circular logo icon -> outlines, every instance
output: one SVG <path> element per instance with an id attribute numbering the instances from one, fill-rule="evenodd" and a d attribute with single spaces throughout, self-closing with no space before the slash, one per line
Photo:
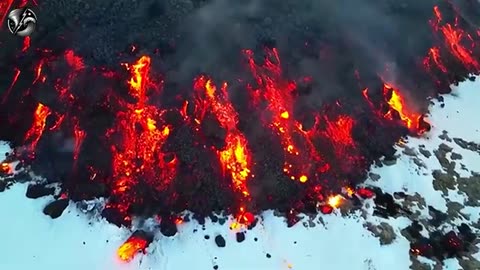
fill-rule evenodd
<path id="1" fill-rule="evenodd" d="M 8 28 L 11 33 L 17 36 L 25 37 L 31 35 L 35 29 L 37 21 L 36 14 L 29 8 L 23 7 L 25 8 L 20 8 L 12 10 L 8 15 L 7 20 Z"/>

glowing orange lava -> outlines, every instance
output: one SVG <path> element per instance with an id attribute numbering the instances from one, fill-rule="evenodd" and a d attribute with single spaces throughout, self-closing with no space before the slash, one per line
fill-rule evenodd
<path id="1" fill-rule="evenodd" d="M 333 208 L 337 208 L 341 205 L 344 200 L 344 198 L 340 195 L 333 195 L 335 196 L 330 196 L 327 201 L 327 204 Z"/>
<path id="2" fill-rule="evenodd" d="M 195 123 L 200 125 L 207 111 L 211 112 L 219 122 L 221 127 L 226 131 L 225 144 L 224 149 L 217 149 L 217 155 L 224 174 L 229 173 L 231 177 L 234 190 L 242 194 L 242 203 L 249 200 L 250 194 L 247 184 L 248 179 L 253 176 L 250 169 L 251 161 L 251 155 L 248 146 L 248 142 L 243 133 L 237 127 L 239 119 L 238 114 L 229 99 L 227 89 L 227 85 L 225 82 L 219 91 L 210 79 L 205 76 L 199 76 L 194 83 L 194 89 L 196 94 L 195 109 L 196 113 L 195 118 Z M 240 223 L 250 222 L 250 218 L 245 218 L 246 209 L 242 206 L 236 219 Z"/>
<path id="3" fill-rule="evenodd" d="M 432 68 L 432 64 L 439 69 L 442 73 L 447 73 L 448 71 L 443 62 L 440 55 L 440 51 L 438 47 L 434 47 L 429 49 L 428 54 L 425 58 L 423 63 L 425 67 L 429 70 L 433 69 Z"/>
<path id="4" fill-rule="evenodd" d="M 31 40 L 29 36 L 27 36 L 26 38 L 25 36 L 23 43 L 22 52 L 26 52 L 29 49 L 31 45 Z"/>
<path id="5" fill-rule="evenodd" d="M 83 63 L 83 59 L 79 56 L 76 55 L 73 50 L 67 50 L 64 55 L 65 59 L 70 67 L 75 71 L 77 71 L 81 70 L 85 68 L 85 64 Z"/>
<path id="6" fill-rule="evenodd" d="M 83 142 L 86 136 L 86 132 L 80 128 L 78 121 L 79 120 L 76 120 L 74 126 L 74 136 L 75 140 L 74 149 L 73 158 L 75 162 L 78 160 L 79 153 Z M 64 118 L 59 118 L 62 119 Z"/>
<path id="7" fill-rule="evenodd" d="M 194 89 L 197 91 L 204 91 L 205 99 L 203 104 L 199 103 L 202 99 L 200 93 L 197 94 L 198 103 L 196 107 L 206 106 L 206 108 L 211 110 L 227 133 L 225 140 L 226 145 L 224 149 L 218 151 L 218 156 L 224 172 L 228 171 L 230 173 L 235 189 L 242 193 L 246 197 L 250 196 L 246 182 L 251 173 L 250 166 L 250 155 L 247 144 L 247 140 L 243 134 L 237 129 L 238 119 L 238 115 L 231 102 L 229 102 L 226 83 L 223 84 L 220 93 L 212 81 L 204 76 L 200 76 L 194 83 Z M 204 118 L 200 114 L 197 119 Z"/>
<path id="8" fill-rule="evenodd" d="M 131 78 L 128 82 L 130 89 L 130 94 L 138 99 L 137 103 L 132 104 L 121 101 L 121 104 L 124 109 L 117 114 L 115 126 L 107 132 L 107 138 L 112 136 L 112 134 L 120 134 L 122 143 L 112 146 L 113 160 L 113 168 L 115 180 L 113 194 L 120 195 L 128 191 L 131 186 L 137 183 L 139 177 L 153 181 L 151 185 L 161 191 L 174 179 L 176 170 L 176 159 L 166 158 L 166 154 L 161 152 L 161 148 L 170 134 L 171 128 L 167 125 L 163 124 L 162 117 L 164 111 L 160 110 L 156 107 L 148 104 L 147 92 L 150 81 L 149 77 L 151 60 L 148 56 L 143 56 L 133 65 L 124 65 L 131 74 Z"/>
<path id="9" fill-rule="evenodd" d="M 346 115 L 341 115 L 334 121 L 326 121 L 327 126 L 325 131 L 326 135 L 330 138 L 335 145 L 351 146 L 355 144 L 352 137 L 351 137 L 353 125 L 354 125 L 354 120 L 350 117 Z"/>
<path id="10" fill-rule="evenodd" d="M 138 237 L 132 236 L 124 243 L 118 248 L 117 253 L 118 257 L 123 261 L 127 262 L 132 260 L 135 256 L 136 254 L 140 252 L 144 252 L 149 242 L 142 238 Z"/>
<path id="11" fill-rule="evenodd" d="M 34 150 L 44 131 L 47 117 L 51 114 L 51 110 L 46 106 L 40 103 L 39 103 L 35 111 L 33 118 L 33 122 L 31 127 L 27 133 L 24 139 L 25 142 L 30 144 L 31 149 Z"/>
<path id="12" fill-rule="evenodd" d="M 316 151 L 312 143 L 308 133 L 303 130 L 301 123 L 291 117 L 293 113 L 294 100 L 293 92 L 296 88 L 296 83 L 282 79 L 282 72 L 280 59 L 276 48 L 270 50 L 266 50 L 266 55 L 264 65 L 259 65 L 254 61 L 252 50 L 244 50 L 244 53 L 248 60 L 250 70 L 256 81 L 258 89 L 250 89 L 253 101 L 258 105 L 262 100 L 267 101 L 267 110 L 272 114 L 264 119 L 266 125 L 270 127 L 279 137 L 285 153 L 285 158 L 283 172 L 293 180 L 297 180 L 303 183 L 307 182 L 312 171 L 312 163 L 321 163 L 322 158 Z M 296 137 L 301 138 L 302 144 L 302 148 L 297 141 Z"/>
<path id="13" fill-rule="evenodd" d="M 434 6 L 434 19 L 430 20 L 430 24 L 435 31 L 441 33 L 443 36 L 445 44 L 449 50 L 451 54 L 467 68 L 472 69 L 476 71 L 480 70 L 480 64 L 479 60 L 475 57 L 472 50 L 476 45 L 471 35 L 465 32 L 458 24 L 458 17 L 455 21 L 453 25 L 449 23 L 445 23 L 441 25 L 443 18 L 440 10 L 438 6 Z M 466 44 L 470 45 L 469 49 Z"/>
<path id="14" fill-rule="evenodd" d="M 4 163 L 0 163 L 0 173 L 5 174 L 9 174 L 13 172 L 13 170 L 11 164 L 6 162 L 2 162 Z"/>
<path id="15" fill-rule="evenodd" d="M 13 0 L 4 0 L 0 2 L 0 25 L 4 25 L 4 21 L 10 9 L 13 2 Z"/>
<path id="16" fill-rule="evenodd" d="M 2 100 L 2 104 L 6 102 L 10 94 L 18 79 L 21 73 L 20 69 L 14 68 L 14 76 L 11 83 L 9 87 L 3 95 Z"/>
<path id="17" fill-rule="evenodd" d="M 230 225 L 230 229 L 235 230 L 233 229 L 238 229 L 243 227 L 248 226 L 254 222 L 255 221 L 255 217 L 252 213 L 247 211 L 245 207 L 241 206 L 239 210 L 237 216 L 236 214 L 235 221 Z"/>
<path id="18" fill-rule="evenodd" d="M 387 84 L 384 84 L 384 96 L 386 97 L 391 96 L 387 102 L 391 108 L 385 115 L 386 118 L 393 120 L 393 115 L 394 111 L 398 113 L 405 126 L 412 130 L 416 131 L 420 131 L 420 120 L 422 115 L 416 113 L 409 110 L 406 106 L 405 100 L 400 94 L 398 90 Z"/>

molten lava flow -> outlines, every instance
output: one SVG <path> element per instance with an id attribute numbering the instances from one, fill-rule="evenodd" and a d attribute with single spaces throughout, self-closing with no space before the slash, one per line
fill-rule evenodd
<path id="1" fill-rule="evenodd" d="M 81 57 L 76 55 L 73 50 L 67 50 L 64 55 L 65 59 L 70 67 L 75 71 L 77 71 L 81 70 L 85 68 L 85 65 L 82 58 Z"/>
<path id="2" fill-rule="evenodd" d="M 0 163 L 0 174 L 11 174 L 13 171 L 13 169 L 10 163 L 5 162 L 1 162 L 3 163 Z"/>
<path id="3" fill-rule="evenodd" d="M 21 73 L 21 71 L 19 69 L 15 68 L 14 71 L 14 76 L 11 83 L 9 87 L 3 95 L 1 104 L 2 103 L 3 105 L 7 100 L 11 92 L 11 91 L 15 85 Z"/>
<path id="4" fill-rule="evenodd" d="M 295 82 L 288 82 L 282 79 L 282 73 L 280 61 L 278 53 L 276 49 L 266 50 L 267 56 L 263 65 L 258 65 L 253 58 L 253 53 L 250 49 L 244 51 L 249 63 L 250 70 L 256 80 L 258 89 L 250 89 L 253 101 L 257 106 L 263 100 L 267 102 L 267 109 L 271 114 L 271 118 L 265 119 L 266 123 L 280 138 L 285 154 L 285 158 L 283 172 L 293 180 L 304 182 L 308 181 L 312 170 L 312 164 L 317 163 L 321 163 L 322 159 L 315 149 L 309 137 L 308 133 L 303 130 L 301 123 L 292 118 L 294 101 L 293 98 L 293 92 L 296 88 Z M 300 147 L 294 138 L 299 136 L 305 146 Z M 303 152 L 301 148 L 304 148 Z"/>
<path id="5" fill-rule="evenodd" d="M 142 56 L 134 65 L 125 65 L 130 72 L 132 77 L 128 83 L 130 87 L 130 94 L 138 99 L 137 103 L 132 104 L 122 101 L 120 103 L 124 109 L 117 113 L 115 127 L 111 129 L 107 132 L 107 138 L 114 138 L 113 134 L 120 135 L 121 139 L 121 143 L 114 143 L 112 147 L 114 179 L 113 188 L 113 194 L 121 197 L 127 194 L 130 188 L 137 183 L 141 179 L 158 190 L 163 190 L 171 181 L 175 177 L 176 165 L 177 162 L 175 158 L 171 158 L 161 151 L 162 146 L 165 142 L 169 135 L 171 127 L 162 123 L 162 116 L 164 111 L 158 109 L 154 106 L 147 104 L 147 87 L 149 82 L 150 62 L 150 58 L 146 56 Z M 117 205 L 118 209 L 126 210 L 127 205 Z"/>
<path id="6" fill-rule="evenodd" d="M 76 55 L 73 50 L 67 50 L 63 56 L 70 69 L 66 77 L 64 78 L 57 78 L 55 81 L 55 89 L 59 95 L 60 100 L 64 102 L 72 102 L 75 98 L 70 91 L 70 87 L 74 84 L 73 83 L 79 72 L 85 69 L 85 66 L 82 58 Z M 42 62 L 37 70 L 37 72 L 41 72 L 41 68 Z"/>
<path id="7" fill-rule="evenodd" d="M 472 50 L 476 45 L 471 35 L 462 30 L 458 24 L 458 17 L 453 25 L 449 23 L 445 23 L 441 25 L 443 19 L 439 7 L 435 5 L 434 10 L 434 19 L 430 20 L 430 23 L 435 32 L 439 32 L 443 35 L 444 41 L 446 46 L 449 50 L 451 54 L 467 68 L 477 71 L 480 70 L 480 64 L 479 60 L 475 57 Z M 466 44 L 470 44 L 470 48 L 468 48 Z"/>
<path id="8" fill-rule="evenodd" d="M 46 77 L 42 75 L 43 65 L 45 64 L 45 60 L 42 59 L 38 64 L 35 69 L 35 78 L 32 84 L 34 84 L 40 81 L 41 82 L 45 82 L 46 78 Z"/>
<path id="9" fill-rule="evenodd" d="M 75 162 L 78 160 L 79 153 L 83 142 L 86 136 L 86 132 L 80 128 L 78 121 L 77 119 L 74 124 L 74 136 L 75 140 L 74 149 L 73 158 Z M 60 120 L 58 121 L 63 121 L 63 117 L 62 117 L 58 119 Z"/>
<path id="10" fill-rule="evenodd" d="M 368 95 L 368 89 L 363 89 L 362 94 L 370 106 L 372 110 L 376 111 L 377 115 L 382 118 L 385 118 L 391 120 L 399 120 L 411 131 L 418 135 L 422 134 L 430 129 L 430 124 L 424 120 L 424 116 L 413 111 L 408 109 L 404 98 L 397 89 L 386 83 L 384 83 L 383 88 L 383 96 L 388 106 L 388 109 L 386 113 L 384 113 L 377 109 L 377 108 L 370 99 Z"/>
<path id="11" fill-rule="evenodd" d="M 51 110 L 46 106 L 40 103 L 39 103 L 35 111 L 33 118 L 33 122 L 31 127 L 27 133 L 24 139 L 25 143 L 30 143 L 30 147 L 32 151 L 35 150 L 36 146 L 42 135 L 44 131 L 47 117 L 51 114 Z"/>
<path id="12" fill-rule="evenodd" d="M 250 196 L 246 183 L 251 171 L 249 167 L 250 163 L 250 154 L 248 150 L 246 137 L 237 129 L 238 119 L 238 115 L 233 106 L 228 100 L 227 85 L 226 83 L 222 85 L 221 93 L 217 91 L 216 87 L 211 80 L 202 75 L 194 82 L 194 91 L 204 91 L 205 99 L 202 100 L 201 93 L 197 94 L 197 108 L 202 106 L 206 109 L 210 109 L 227 133 L 225 140 L 225 148 L 218 151 L 219 160 L 224 170 L 230 173 L 235 189 L 242 193 L 246 197 Z M 203 116 L 199 115 L 196 119 L 201 121 Z"/>
<path id="13" fill-rule="evenodd" d="M 147 240 L 140 237 L 132 236 L 118 248 L 117 253 L 118 257 L 123 261 L 127 262 L 132 260 L 135 256 L 136 254 L 140 252 L 144 252 L 148 245 L 149 244 Z"/>
<path id="14" fill-rule="evenodd" d="M 434 47 L 429 49 L 428 54 L 425 58 L 423 62 L 424 65 L 429 71 L 432 70 L 432 65 L 433 65 L 438 68 L 441 72 L 445 73 L 449 72 L 448 71 L 443 62 L 440 55 L 440 50 L 438 47 Z"/>
<path id="15" fill-rule="evenodd" d="M 388 99 L 387 103 L 389 104 L 390 108 L 384 116 L 389 119 L 394 120 L 394 112 L 398 113 L 400 118 L 405 125 L 407 127 L 411 130 L 415 131 L 422 134 L 425 130 L 422 129 L 420 122 L 423 116 L 407 109 L 404 99 L 400 94 L 398 90 L 387 84 L 384 84 L 384 96 Z"/>
<path id="16" fill-rule="evenodd" d="M 327 201 L 327 203 L 330 207 L 334 208 L 338 208 L 342 203 L 345 199 L 340 195 L 333 195 L 335 196 L 330 196 Z"/>
<path id="17" fill-rule="evenodd" d="M 4 21 L 7 15 L 11 8 L 13 1 L 14 0 L 2 0 L 4 1 L 0 2 L 0 25 L 4 25 Z"/>
<path id="18" fill-rule="evenodd" d="M 23 46 L 22 48 L 22 52 L 25 52 L 30 48 L 31 44 L 31 40 L 29 36 L 28 36 L 24 38 Z"/>
<path id="19" fill-rule="evenodd" d="M 226 131 L 225 144 L 224 149 L 216 149 L 218 158 L 223 170 L 224 174 L 229 173 L 235 190 L 242 194 L 241 206 L 236 219 L 239 223 L 248 225 L 253 221 L 252 214 L 245 210 L 245 201 L 250 200 L 250 195 L 247 184 L 248 177 L 252 177 L 250 168 L 251 160 L 251 154 L 248 148 L 248 143 L 243 133 L 237 128 L 238 122 L 238 115 L 233 105 L 229 100 L 226 83 L 224 83 L 219 91 L 210 78 L 203 76 L 199 76 L 194 83 L 194 88 L 196 95 L 196 102 L 195 106 L 196 110 L 195 120 L 199 125 L 204 117 L 207 110 L 211 112 L 219 122 L 222 128 Z"/>
<path id="20" fill-rule="evenodd" d="M 334 145 L 353 146 L 354 144 L 353 138 L 351 137 L 352 131 L 354 124 L 354 120 L 350 117 L 346 115 L 341 115 L 334 121 L 326 121 L 327 125 L 326 128 L 325 133 L 332 141 Z"/>

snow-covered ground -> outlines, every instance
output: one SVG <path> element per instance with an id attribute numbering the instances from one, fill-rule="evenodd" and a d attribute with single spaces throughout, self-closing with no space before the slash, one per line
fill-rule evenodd
<path id="1" fill-rule="evenodd" d="M 25 198 L 26 184 L 17 184 L 0 194 L 0 228 L 2 235 L 0 249 L 0 269 L 29 270 L 33 269 L 46 270 L 66 269 L 73 270 L 127 270 L 153 269 L 157 270 L 184 269 L 213 269 L 216 265 L 220 270 L 265 269 L 296 269 L 300 270 L 325 269 L 405 270 L 410 268 L 409 243 L 399 232 L 412 222 L 406 217 L 386 220 L 373 216 L 371 207 L 366 209 L 366 218 L 359 216 L 342 217 L 338 211 L 331 215 L 320 216 L 305 224 L 300 222 L 291 228 L 287 228 L 285 221 L 269 212 L 263 214 L 261 223 L 252 230 L 246 232 L 246 240 L 240 244 L 235 241 L 235 233 L 226 225 L 211 224 L 208 220 L 204 228 L 194 222 L 180 224 L 178 235 L 169 238 L 158 235 L 153 243 L 149 246 L 147 254 L 138 256 L 129 263 L 120 262 L 116 256 L 116 249 L 131 235 L 128 230 L 118 228 L 104 221 L 86 216 L 71 204 L 60 218 L 53 220 L 42 213 L 43 207 L 54 198 L 49 197 L 33 200 Z M 453 148 L 447 159 L 454 152 L 463 156 L 455 169 L 461 176 L 470 176 L 471 172 L 460 169 L 460 163 L 470 170 L 480 172 L 480 154 L 461 148 L 454 143 L 438 138 L 445 129 L 451 139 L 457 137 L 480 143 L 480 126 L 477 119 L 480 114 L 480 79 L 476 82 L 464 82 L 450 95 L 445 96 L 445 108 L 440 108 L 439 104 L 432 106 L 430 120 L 434 127 L 426 138 L 410 138 L 406 145 L 414 150 L 417 156 L 402 154 L 395 165 L 372 168 L 372 172 L 381 176 L 378 180 L 368 180 L 368 184 L 381 187 L 386 192 L 404 191 L 409 194 L 418 193 L 425 199 L 426 204 L 443 211 L 447 211 L 446 198 L 463 204 L 466 196 L 450 190 L 446 196 L 433 188 L 432 170 L 442 168 L 434 154 L 428 159 L 417 152 L 421 144 L 432 153 L 442 142 Z M 376 224 L 384 221 L 392 226 L 397 236 L 392 244 L 381 246 L 378 238 L 365 228 L 366 221 Z M 470 222 L 477 222 L 480 211 L 478 207 L 465 207 L 462 213 L 470 215 Z M 227 239 L 225 248 L 218 248 L 213 240 L 218 233 Z M 457 259 L 448 259 L 443 269 L 461 269 Z M 414 162 L 415 158 L 422 160 L 428 168 L 421 168 Z M 3 143 L 0 147 L 0 158 L 9 149 Z M 427 216 L 428 212 L 419 208 L 420 216 Z M 399 154 L 406 149 L 399 146 Z M 209 235 L 210 239 L 205 239 L 205 235 Z"/>

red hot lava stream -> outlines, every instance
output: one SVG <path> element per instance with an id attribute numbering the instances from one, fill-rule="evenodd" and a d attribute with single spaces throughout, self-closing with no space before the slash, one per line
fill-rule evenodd
<path id="1" fill-rule="evenodd" d="M 143 199 L 131 193 L 130 189 L 142 181 L 148 181 L 148 185 L 157 190 L 162 191 L 169 186 L 171 181 L 175 178 L 177 162 L 175 158 L 160 151 L 170 133 L 171 127 L 163 123 L 162 115 L 166 112 L 148 104 L 148 91 L 155 90 L 156 86 L 149 79 L 151 60 L 148 56 L 143 56 L 134 65 L 123 64 L 132 76 L 128 82 L 131 96 L 135 97 L 137 101 L 132 104 L 123 101 L 119 104 L 124 108 L 117 113 L 115 127 L 107 131 L 106 137 L 112 139 L 114 142 L 111 148 L 113 156 L 113 195 L 119 198 L 119 202 L 115 205 L 110 205 L 106 207 L 115 207 L 129 219 L 127 212 L 130 203 Z M 118 137 L 119 142 L 115 141 Z"/>
<path id="2" fill-rule="evenodd" d="M 227 83 L 223 83 L 220 92 L 210 79 L 204 76 L 199 76 L 194 83 L 194 90 L 196 94 L 196 99 L 195 108 L 196 113 L 194 121 L 198 124 L 202 121 L 207 111 L 212 112 L 224 130 L 226 130 L 225 144 L 224 149 L 219 149 L 215 150 L 224 173 L 229 173 L 232 180 L 234 190 L 242 194 L 243 201 L 248 201 L 250 197 L 250 192 L 248 191 L 247 180 L 252 177 L 250 165 L 251 165 L 251 155 L 248 149 L 248 143 L 246 137 L 237 129 L 238 121 L 238 115 L 228 97 Z M 250 222 L 250 218 L 245 219 L 246 206 L 241 206 L 239 210 L 240 221 Z"/>

